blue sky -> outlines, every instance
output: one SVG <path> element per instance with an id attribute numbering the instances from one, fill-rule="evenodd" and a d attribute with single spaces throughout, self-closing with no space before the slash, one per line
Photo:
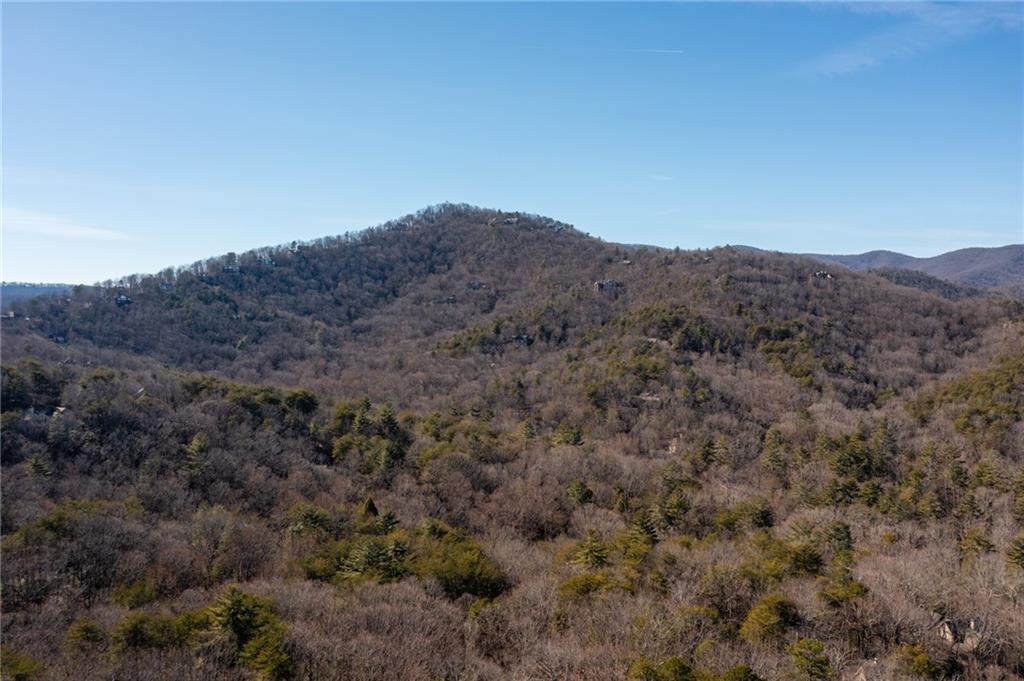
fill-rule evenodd
<path id="1" fill-rule="evenodd" d="M 19 4 L 3 3 L 3 280 L 88 282 L 190 262 L 210 255 L 359 229 L 442 200 L 551 215 L 607 240 L 695 248 L 731 243 L 798 252 L 858 252 L 881 247 L 926 256 L 960 247 L 1023 242 L 1024 178 L 1022 4 L 663 3 L 659 4 Z"/>

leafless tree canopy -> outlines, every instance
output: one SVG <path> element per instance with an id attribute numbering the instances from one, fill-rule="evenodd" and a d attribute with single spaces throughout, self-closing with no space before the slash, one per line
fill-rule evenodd
<path id="1" fill-rule="evenodd" d="M 696 679 L 1020 679 L 1024 674 L 1024 306 L 1019 302 L 900 271 L 857 273 L 804 258 L 733 248 L 681 252 L 608 244 L 546 217 L 445 204 L 359 234 L 223 256 L 182 268 L 18 302 L 2 327 L 2 669 L 11 679 Z"/>

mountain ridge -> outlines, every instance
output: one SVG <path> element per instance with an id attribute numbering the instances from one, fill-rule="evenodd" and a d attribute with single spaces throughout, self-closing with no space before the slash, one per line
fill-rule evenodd
<path id="1" fill-rule="evenodd" d="M 1009 244 L 1001 247 L 972 247 L 954 250 L 934 256 L 921 258 L 886 250 L 876 250 L 858 254 L 840 255 L 807 253 L 803 255 L 823 261 L 837 263 L 857 271 L 884 268 L 893 268 L 920 271 L 935 277 L 977 288 L 1000 289 L 1018 293 L 1024 291 L 1024 244 Z"/>
<path id="2" fill-rule="evenodd" d="M 8 329 L 40 338 L 68 352 L 84 344 L 202 371 L 218 371 L 229 377 L 263 380 L 275 374 L 296 384 L 311 364 L 364 363 L 383 346 L 406 358 L 460 341 L 452 338 L 475 334 L 469 346 L 496 351 L 519 336 L 539 339 L 531 351 L 576 342 L 634 307 L 675 300 L 720 329 L 719 343 L 753 334 L 756 319 L 801 318 L 810 329 L 826 323 L 829 309 L 872 308 L 879 297 L 896 300 L 923 323 L 945 302 L 909 292 L 915 287 L 932 294 L 937 288 L 862 272 L 824 279 L 811 258 L 736 247 L 689 251 L 625 247 L 596 238 L 548 217 L 445 203 L 355 234 L 227 254 L 151 275 L 133 275 L 100 287 L 75 287 L 70 298 L 45 298 L 30 302 L 22 313 L 32 319 L 7 321 Z M 858 353 L 853 318 L 867 329 L 882 323 L 896 329 L 903 321 L 882 311 L 869 321 L 857 314 L 839 323 L 847 337 L 834 349 L 852 357 Z M 328 369 L 312 381 L 318 386 L 342 379 L 343 369 Z M 947 315 L 974 315 L 986 307 L 968 306 Z M 482 332 L 489 325 L 503 326 L 500 333 Z"/>
<path id="3" fill-rule="evenodd" d="M 918 257 L 884 249 L 877 249 L 856 254 L 829 254 L 781 251 L 739 244 L 727 244 L 713 248 L 730 248 L 811 258 L 823 262 L 836 263 L 855 271 L 878 269 L 897 269 L 922 272 L 936 278 L 978 289 L 991 289 L 1024 294 L 1024 244 L 1012 244 L 996 247 L 967 247 L 928 257 Z M 476 226 L 489 229 L 500 223 L 506 226 L 518 225 L 521 219 L 527 229 L 570 232 L 626 250 L 673 251 L 677 248 L 647 244 L 611 242 L 578 230 L 572 225 L 549 217 L 525 212 L 486 208 L 463 203 L 443 203 L 433 205 L 381 224 L 342 234 L 249 249 L 239 254 L 226 253 L 185 265 L 167 267 L 157 274 L 134 274 L 103 282 L 107 286 L 132 278 L 159 276 L 202 267 L 202 263 L 231 263 L 237 257 L 254 256 L 258 259 L 270 258 L 270 254 L 333 243 L 357 241 L 365 236 L 388 231 L 399 233 L 423 221 L 435 220 L 452 211 L 485 216 L 488 220 Z M 73 285 L 46 283 L 18 282 L 0 282 L 11 303 L 31 296 L 66 292 Z"/>

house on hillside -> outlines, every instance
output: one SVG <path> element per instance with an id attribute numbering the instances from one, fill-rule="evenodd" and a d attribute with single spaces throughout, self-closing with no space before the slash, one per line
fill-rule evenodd
<path id="1" fill-rule="evenodd" d="M 131 304 L 133 301 L 130 297 L 124 294 L 119 294 L 115 299 L 115 304 L 119 307 L 125 307 Z"/>

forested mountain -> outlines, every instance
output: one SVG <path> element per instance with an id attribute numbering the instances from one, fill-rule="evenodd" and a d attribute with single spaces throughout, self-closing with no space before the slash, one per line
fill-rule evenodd
<path id="1" fill-rule="evenodd" d="M 809 256 L 820 260 L 838 263 L 857 271 L 881 268 L 912 270 L 922 272 L 944 280 L 976 288 L 1003 289 L 1019 296 L 1024 293 L 1024 245 L 1015 244 L 993 248 L 969 248 L 952 251 L 928 258 L 918 258 L 890 251 L 879 250 L 855 255 L 827 255 L 817 254 Z"/>
<path id="2" fill-rule="evenodd" d="M 673 251 L 607 244 L 557 220 L 446 204 L 355 235 L 219 257 L 190 266 L 23 302 L 3 324 L 3 638 L 5 671 L 50 679 L 757 679 L 1016 679 L 1024 669 L 1024 304 L 900 271 L 856 272 L 804 257 L 735 249 Z"/>

